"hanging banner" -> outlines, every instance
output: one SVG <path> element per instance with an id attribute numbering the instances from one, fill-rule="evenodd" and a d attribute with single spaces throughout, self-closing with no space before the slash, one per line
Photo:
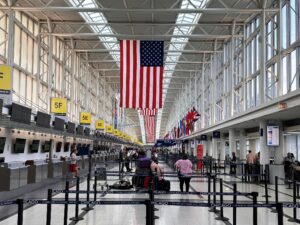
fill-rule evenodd
<path id="1" fill-rule="evenodd" d="M 202 166 L 203 152 L 203 146 L 202 144 L 198 144 L 197 147 L 197 170 L 201 170 Z"/>
<path id="2" fill-rule="evenodd" d="M 80 115 L 80 124 L 83 125 L 90 125 L 91 123 L 91 114 L 86 112 L 81 112 Z"/>
<path id="3" fill-rule="evenodd" d="M 65 116 L 66 116 L 67 110 L 67 99 L 65 98 L 51 98 L 50 101 L 50 113 L 52 113 L 56 115 Z"/>
<path id="4" fill-rule="evenodd" d="M 107 125 L 106 128 L 106 133 L 108 133 L 112 134 L 113 133 L 113 129 L 111 125 Z"/>
<path id="5" fill-rule="evenodd" d="M 98 130 L 104 130 L 105 129 L 105 125 L 104 120 L 96 120 L 95 123 L 95 129 Z"/>

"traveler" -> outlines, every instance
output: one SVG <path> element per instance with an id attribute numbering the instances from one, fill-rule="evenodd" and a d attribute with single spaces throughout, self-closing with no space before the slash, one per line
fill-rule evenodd
<path id="1" fill-rule="evenodd" d="M 179 160 L 175 163 L 175 167 L 178 169 L 178 173 L 180 184 L 180 189 L 182 193 L 183 191 L 183 186 L 185 183 L 186 191 L 187 193 L 189 190 L 190 182 L 192 174 L 192 164 L 190 160 L 188 159 L 187 154 L 183 154 L 182 157 L 183 158 Z"/>
<path id="2" fill-rule="evenodd" d="M 70 158 L 71 160 L 70 164 L 69 169 L 73 176 L 73 178 L 77 177 L 78 175 L 77 160 L 76 162 L 77 157 L 76 156 L 77 152 L 76 145 L 72 145 L 71 148 Z"/>
<path id="3" fill-rule="evenodd" d="M 237 164 L 236 166 L 237 160 L 235 152 L 232 152 L 232 156 L 230 162 L 230 174 L 236 174 L 236 170 Z"/>
<path id="4" fill-rule="evenodd" d="M 245 172 L 247 176 L 246 175 L 246 180 L 247 182 L 247 178 L 248 176 L 248 181 L 253 180 L 255 180 L 251 178 L 253 174 L 253 173 L 255 170 L 255 164 L 257 160 L 256 155 L 251 152 L 253 151 L 249 150 L 247 155 L 246 158 Z"/>
<path id="5" fill-rule="evenodd" d="M 152 159 L 151 166 L 150 164 L 151 171 L 154 176 L 158 178 L 158 180 L 162 180 L 163 173 L 163 169 L 158 163 L 157 159 L 153 156 Z"/>

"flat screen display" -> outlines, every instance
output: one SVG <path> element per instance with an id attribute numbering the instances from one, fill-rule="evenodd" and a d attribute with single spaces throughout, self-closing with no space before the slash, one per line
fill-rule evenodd
<path id="1" fill-rule="evenodd" d="M 75 123 L 69 122 L 68 121 L 67 128 L 67 132 L 70 133 L 75 133 Z"/>
<path id="2" fill-rule="evenodd" d="M 2 115 L 3 101 L 3 99 L 0 99 L 0 117 Z"/>
<path id="3" fill-rule="evenodd" d="M 1 155 L 4 151 L 6 139 L 5 137 L 0 137 L 0 153 Z"/>
<path id="4" fill-rule="evenodd" d="M 62 142 L 58 142 L 56 146 L 56 152 L 61 152 L 62 144 Z"/>
<path id="5" fill-rule="evenodd" d="M 64 145 L 64 152 L 68 152 L 69 151 L 70 143 L 66 142 Z"/>
<path id="6" fill-rule="evenodd" d="M 270 146 L 279 146 L 279 126 L 267 126 L 267 145 Z"/>
<path id="7" fill-rule="evenodd" d="M 33 140 L 31 145 L 30 146 L 30 151 L 28 152 L 33 153 L 37 153 L 39 149 L 40 140 Z"/>
<path id="8" fill-rule="evenodd" d="M 213 131 L 213 138 L 220 138 L 221 134 L 220 135 L 220 131 Z"/>
<path id="9" fill-rule="evenodd" d="M 12 103 L 11 110 L 11 120 L 14 121 L 27 124 L 30 124 L 31 118 L 31 109 L 14 103 Z"/>
<path id="10" fill-rule="evenodd" d="M 81 134 L 82 135 L 84 131 L 84 127 L 80 125 L 78 125 L 77 128 L 77 134 Z"/>
<path id="11" fill-rule="evenodd" d="M 55 116 L 54 129 L 62 131 L 64 131 L 64 129 L 65 121 L 63 119 L 56 117 Z"/>
<path id="12" fill-rule="evenodd" d="M 208 137 L 207 139 L 207 135 L 201 135 L 200 138 L 200 140 L 207 141 Z"/>
<path id="13" fill-rule="evenodd" d="M 37 115 L 37 120 L 36 122 L 37 126 L 48 128 L 50 128 L 50 126 L 51 116 L 48 114 L 42 112 L 38 112 Z"/>
<path id="14" fill-rule="evenodd" d="M 14 151 L 12 152 L 17 153 L 24 153 L 25 149 L 26 141 L 26 139 L 23 139 L 17 138 L 15 142 L 14 149 Z"/>
<path id="15" fill-rule="evenodd" d="M 45 141 L 43 147 L 43 152 L 50 152 L 51 148 L 52 141 L 50 139 L 49 141 Z"/>
<path id="16" fill-rule="evenodd" d="M 89 136 L 90 134 L 90 128 L 85 128 L 84 132 L 85 136 Z"/>

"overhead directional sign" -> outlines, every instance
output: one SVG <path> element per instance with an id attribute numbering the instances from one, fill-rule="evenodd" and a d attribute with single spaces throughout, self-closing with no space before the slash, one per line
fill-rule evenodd
<path id="1" fill-rule="evenodd" d="M 113 129 L 111 125 L 107 125 L 106 128 L 106 133 L 108 133 L 112 134 L 113 133 Z"/>
<path id="2" fill-rule="evenodd" d="M 0 93 L 3 94 L 10 94 L 11 90 L 11 67 L 6 65 L 0 65 Z"/>
<path id="3" fill-rule="evenodd" d="M 51 98 L 51 103 L 50 112 L 55 114 L 58 115 L 65 116 L 67 112 L 67 102 L 66 98 Z"/>
<path id="4" fill-rule="evenodd" d="M 104 120 L 96 120 L 95 125 L 95 129 L 98 130 L 104 130 L 105 129 L 105 125 Z"/>
<path id="5" fill-rule="evenodd" d="M 80 115 L 80 124 L 85 125 L 90 125 L 91 123 L 91 114 L 86 112 L 81 112 Z"/>

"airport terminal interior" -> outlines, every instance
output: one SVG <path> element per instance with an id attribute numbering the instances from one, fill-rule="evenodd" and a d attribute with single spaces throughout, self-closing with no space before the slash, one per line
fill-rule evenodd
<path id="1" fill-rule="evenodd" d="M 0 225 L 160 225 L 192 225 L 196 224 L 215 225 L 300 225 L 300 0 L 0 0 Z"/>

